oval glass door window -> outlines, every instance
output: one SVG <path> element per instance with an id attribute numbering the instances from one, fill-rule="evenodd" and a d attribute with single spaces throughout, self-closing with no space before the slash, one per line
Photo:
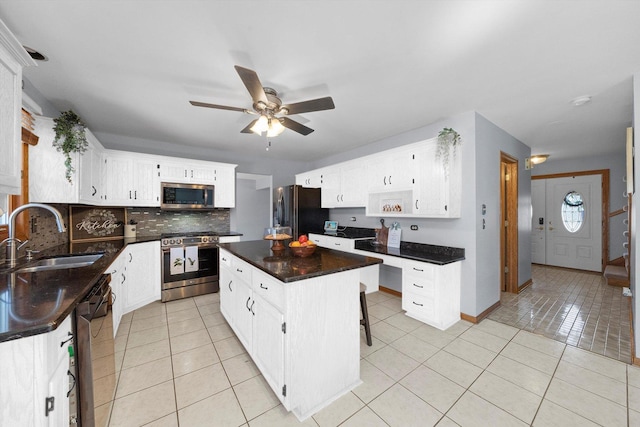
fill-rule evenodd
<path id="1" fill-rule="evenodd" d="M 567 231 L 574 233 L 580 230 L 584 222 L 585 211 L 584 204 L 581 194 L 575 191 L 569 191 L 564 198 L 561 209 L 562 218 L 563 224 Z"/>

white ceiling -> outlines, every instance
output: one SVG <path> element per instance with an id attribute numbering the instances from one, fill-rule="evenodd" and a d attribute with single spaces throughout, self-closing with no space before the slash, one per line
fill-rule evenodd
<path id="1" fill-rule="evenodd" d="M 251 108 L 251 99 L 233 65 L 254 69 L 264 85 L 277 89 L 286 104 L 329 95 L 337 108 L 290 117 L 316 130 L 306 137 L 288 130 L 272 140 L 270 155 L 285 159 L 310 161 L 376 141 L 473 109 L 529 146 L 533 153 L 550 153 L 553 158 L 601 155 L 624 149 L 625 127 L 632 125 L 632 74 L 640 71 L 640 2 L 613 0 L 591 1 L 529 0 L 467 1 L 349 0 L 233 1 L 1 0 L 0 17 L 22 43 L 44 53 L 50 60 L 24 70 L 25 77 L 59 110 L 73 109 L 107 145 L 144 140 L 150 153 L 158 143 L 211 148 L 254 156 L 265 155 L 266 138 L 240 132 L 254 117 L 243 113 L 194 107 L 189 100 Z M 592 103 L 574 108 L 569 101 L 583 95 L 592 96 Z"/>

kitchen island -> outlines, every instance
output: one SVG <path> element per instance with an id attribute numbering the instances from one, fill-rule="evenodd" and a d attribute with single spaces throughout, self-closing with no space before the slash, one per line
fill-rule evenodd
<path id="1" fill-rule="evenodd" d="M 285 408 L 304 420 L 360 384 L 360 334 L 359 269 L 380 263 L 380 259 L 352 254 L 318 247 L 312 256 L 304 258 L 294 257 L 288 248 L 280 255 L 274 255 L 267 240 L 220 244 L 220 307 L 222 313 Z"/>

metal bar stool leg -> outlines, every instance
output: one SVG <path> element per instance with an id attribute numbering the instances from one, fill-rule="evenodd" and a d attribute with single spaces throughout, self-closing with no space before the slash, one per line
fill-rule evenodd
<path id="1" fill-rule="evenodd" d="M 360 283 L 360 304 L 363 317 L 360 322 L 361 325 L 364 325 L 367 343 L 368 346 L 372 346 L 372 342 L 370 326 L 367 306 L 365 293 L 366 287 L 364 284 Z"/>

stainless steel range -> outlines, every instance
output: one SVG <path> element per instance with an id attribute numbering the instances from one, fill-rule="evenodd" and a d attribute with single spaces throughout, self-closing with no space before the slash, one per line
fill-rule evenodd
<path id="1" fill-rule="evenodd" d="M 181 233 L 177 234 L 165 234 L 161 235 L 162 267 L 162 287 L 161 298 L 163 302 L 210 293 L 219 292 L 219 286 L 218 235 L 207 233 Z"/>

